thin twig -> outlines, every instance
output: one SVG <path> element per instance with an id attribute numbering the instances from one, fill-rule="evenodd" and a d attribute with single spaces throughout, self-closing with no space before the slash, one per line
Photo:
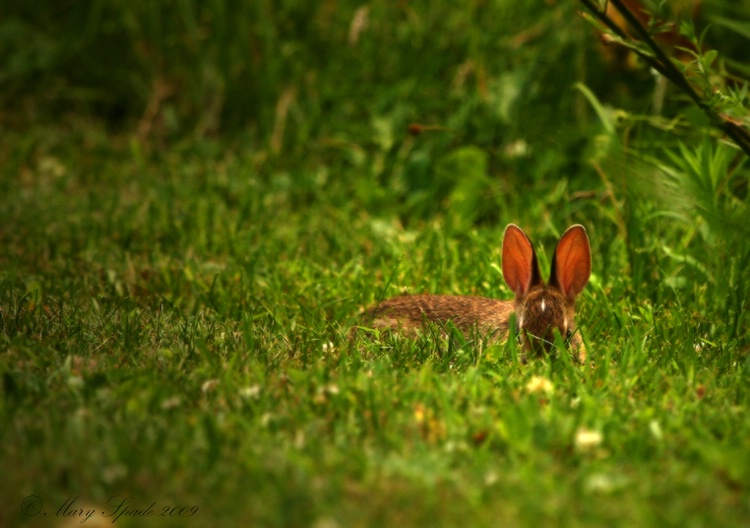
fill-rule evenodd
<path id="1" fill-rule="evenodd" d="M 706 101 L 694 88 L 683 72 L 679 70 L 666 53 L 653 38 L 646 27 L 628 8 L 621 0 L 609 0 L 619 12 L 651 51 L 653 56 L 639 50 L 633 45 L 631 49 L 636 53 L 649 65 L 687 94 L 709 117 L 746 155 L 750 158 L 750 133 L 742 125 L 735 122 L 713 109 Z M 593 16 L 623 41 L 637 42 L 621 28 L 603 11 L 599 9 L 594 0 L 581 0 L 582 3 Z"/>
<path id="2" fill-rule="evenodd" d="M 664 72 L 662 72 L 666 77 L 679 86 L 701 107 L 705 107 L 705 102 L 695 90 L 679 69 L 674 64 L 661 47 L 653 38 L 647 28 L 645 28 L 641 22 L 624 4 L 621 0 L 607 0 L 611 2 L 638 34 L 645 44 L 654 52 L 656 59 L 663 67 Z"/>
<path id="3" fill-rule="evenodd" d="M 616 35 L 624 42 L 627 41 L 636 42 L 603 11 L 599 10 L 593 0 L 580 0 L 584 5 L 594 16 L 597 19 Z M 663 66 L 661 62 L 654 57 L 640 50 L 634 44 L 627 47 L 635 53 L 647 63 L 651 67 L 670 80 L 670 72 Z"/>

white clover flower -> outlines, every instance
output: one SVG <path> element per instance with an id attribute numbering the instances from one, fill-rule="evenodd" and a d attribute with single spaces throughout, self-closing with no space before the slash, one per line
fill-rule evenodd
<path id="1" fill-rule="evenodd" d="M 583 452 L 590 451 L 600 445 L 603 440 L 603 436 L 601 432 L 584 428 L 579 428 L 576 434 L 574 442 L 576 449 Z"/>
<path id="2" fill-rule="evenodd" d="M 554 387 L 551 381 L 546 378 L 539 376 L 533 376 L 526 385 L 526 390 L 530 393 L 541 393 L 552 394 L 554 391 Z"/>

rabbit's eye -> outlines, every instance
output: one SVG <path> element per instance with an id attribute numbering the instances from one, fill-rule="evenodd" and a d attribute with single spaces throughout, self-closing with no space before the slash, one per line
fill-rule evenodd
<path id="1" fill-rule="evenodd" d="M 569 330 L 567 330 L 565 336 L 566 341 L 570 341 L 572 339 L 573 335 L 573 333 Z"/>

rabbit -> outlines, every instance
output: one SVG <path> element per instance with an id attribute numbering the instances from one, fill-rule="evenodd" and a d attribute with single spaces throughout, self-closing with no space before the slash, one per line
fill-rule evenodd
<path id="1" fill-rule="evenodd" d="M 536 253 L 528 236 L 516 224 L 509 224 L 505 230 L 502 248 L 502 271 L 506 283 L 515 295 L 514 300 L 510 301 L 473 296 L 445 295 L 404 295 L 385 300 L 366 312 L 370 328 L 377 330 L 389 330 L 413 333 L 427 323 L 442 325 L 450 322 L 465 334 L 472 330 L 490 334 L 499 339 L 507 337 L 511 316 L 515 312 L 516 329 L 524 350 L 539 353 L 550 350 L 553 346 L 555 329 L 566 339 L 580 362 L 584 362 L 586 357 L 585 347 L 575 327 L 575 301 L 588 282 L 591 271 L 591 253 L 589 241 L 585 228 L 579 224 L 568 227 L 558 242 L 552 259 L 549 283 L 545 284 L 541 277 Z"/>

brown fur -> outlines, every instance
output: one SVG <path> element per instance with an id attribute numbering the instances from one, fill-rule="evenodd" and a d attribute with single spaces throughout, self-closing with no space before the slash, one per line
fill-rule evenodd
<path id="1" fill-rule="evenodd" d="M 565 339 L 569 339 L 581 362 L 586 358 L 586 350 L 575 328 L 575 299 L 587 282 L 590 274 L 590 247 L 584 228 L 579 225 L 573 226 L 565 232 L 558 243 L 552 262 L 549 285 L 544 283 L 539 272 L 536 255 L 529 239 L 517 226 L 509 224 L 503 242 L 503 272 L 506 282 L 515 294 L 515 300 L 508 301 L 471 296 L 437 295 L 406 295 L 388 299 L 367 311 L 364 325 L 377 330 L 390 330 L 413 335 L 427 323 L 446 324 L 450 322 L 465 334 L 472 330 L 502 338 L 507 337 L 511 314 L 515 312 L 519 335 L 525 349 L 537 352 L 548 351 L 554 342 L 555 329 Z"/>
<path id="2" fill-rule="evenodd" d="M 507 333 L 510 314 L 514 311 L 513 302 L 480 297 L 445 295 L 405 295 L 386 300 L 368 312 L 367 320 L 372 322 L 372 329 L 391 329 L 410 330 L 420 328 L 427 322 L 446 323 L 450 321 L 459 329 L 465 332 L 475 329 L 482 330 L 498 330 L 503 333 Z"/>

